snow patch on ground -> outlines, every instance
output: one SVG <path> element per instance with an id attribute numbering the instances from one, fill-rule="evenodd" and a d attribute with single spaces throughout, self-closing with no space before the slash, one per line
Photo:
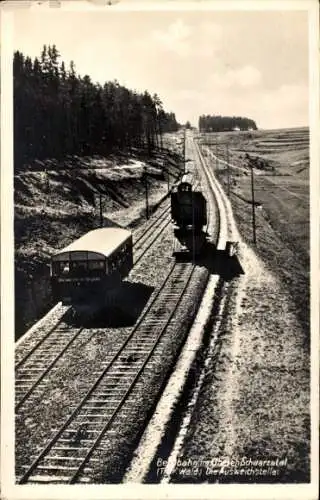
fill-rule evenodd
<path id="1" fill-rule="evenodd" d="M 146 163 L 139 160 L 131 160 L 129 164 L 126 164 L 116 165 L 112 168 L 118 170 L 127 169 L 141 169 L 146 167 Z"/>

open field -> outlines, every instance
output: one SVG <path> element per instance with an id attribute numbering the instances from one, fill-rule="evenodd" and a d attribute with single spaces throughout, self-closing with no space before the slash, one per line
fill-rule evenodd
<path id="1" fill-rule="evenodd" d="M 308 128 L 303 128 L 299 129 L 286 129 L 244 132 L 232 132 L 216 134 L 203 134 L 201 141 L 204 144 L 208 144 L 214 153 L 217 151 L 219 156 L 226 159 L 227 153 L 227 144 L 229 147 L 229 158 L 231 163 L 235 163 L 238 166 L 248 167 L 247 155 L 252 159 L 258 159 L 264 162 L 264 173 L 270 173 L 271 170 L 274 175 L 287 175 L 291 176 L 296 175 L 308 183 L 309 177 L 309 132 Z"/>
<path id="2" fill-rule="evenodd" d="M 292 296 L 308 337 L 309 323 L 309 243 L 310 239 L 309 228 L 309 128 L 272 130 L 249 132 L 237 132 L 214 134 L 203 134 L 201 138 L 202 148 L 220 180 L 228 191 L 228 170 L 225 162 L 230 162 L 230 198 L 240 232 L 248 243 L 252 243 L 252 219 L 251 166 L 254 174 L 254 191 L 257 241 L 256 250 L 270 268 L 282 277 Z M 215 156 L 222 160 L 217 163 Z"/>

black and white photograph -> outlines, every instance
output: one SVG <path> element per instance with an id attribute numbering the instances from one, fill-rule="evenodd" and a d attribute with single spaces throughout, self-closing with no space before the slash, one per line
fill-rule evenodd
<path id="1" fill-rule="evenodd" d="M 5 498 L 274 498 L 317 499 L 318 393 L 319 145 L 318 4 L 316 0 L 271 2 L 217 1 L 53 0 L 1 3 L 1 191 L 2 473 Z"/>

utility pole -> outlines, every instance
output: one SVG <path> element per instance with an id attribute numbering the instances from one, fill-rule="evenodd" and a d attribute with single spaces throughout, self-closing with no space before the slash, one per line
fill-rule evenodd
<path id="1" fill-rule="evenodd" d="M 147 174 L 147 170 L 145 166 L 144 176 L 145 178 L 145 189 L 146 207 L 146 218 L 149 219 L 149 208 L 148 191 L 148 185 Z"/>
<path id="2" fill-rule="evenodd" d="M 167 174 L 167 181 L 168 193 L 170 190 L 170 174 L 168 169 Z"/>
<path id="3" fill-rule="evenodd" d="M 195 231 L 195 209 L 194 196 L 194 192 L 192 189 L 191 193 L 192 201 L 192 261 L 194 265 L 195 263 L 195 242 L 196 238 Z"/>
<path id="4" fill-rule="evenodd" d="M 229 147 L 227 143 L 227 184 L 228 188 L 227 193 L 228 191 L 228 196 L 230 196 L 230 173 L 229 156 Z"/>
<path id="5" fill-rule="evenodd" d="M 44 175 L 45 187 L 47 194 L 49 191 L 50 186 L 49 182 L 49 178 L 48 174 L 47 169 L 44 170 Z"/>
<path id="6" fill-rule="evenodd" d="M 216 169 L 218 169 L 218 147 L 217 136 L 216 139 Z"/>
<path id="7" fill-rule="evenodd" d="M 251 185 L 252 203 L 252 220 L 253 238 L 253 243 L 256 244 L 256 231 L 255 212 L 255 206 L 254 187 L 254 179 L 253 170 L 253 166 L 251 163 L 250 168 L 251 166 Z"/>
<path id="8" fill-rule="evenodd" d="M 186 129 L 184 129 L 184 133 L 183 146 L 183 156 L 184 168 L 184 172 L 185 174 L 186 166 L 185 149 L 186 149 L 185 147 L 186 139 Z"/>
<path id="9" fill-rule="evenodd" d="M 103 225 L 103 221 L 102 204 L 102 196 L 100 192 L 99 194 L 99 199 L 100 215 L 100 226 L 102 229 Z"/>

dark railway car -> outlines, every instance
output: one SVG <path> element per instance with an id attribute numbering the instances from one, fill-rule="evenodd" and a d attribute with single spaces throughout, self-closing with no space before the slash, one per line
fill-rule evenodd
<path id="1" fill-rule="evenodd" d="M 171 192 L 171 216 L 176 225 L 180 228 L 186 228 L 189 226 L 193 228 L 196 232 L 201 230 L 207 223 L 207 215 L 206 200 L 201 192 L 202 191 L 194 191 L 191 184 L 187 182 L 182 182 Z"/>
<path id="2" fill-rule="evenodd" d="M 96 304 L 104 304 L 111 300 L 115 291 L 119 286 L 123 278 L 127 276 L 133 266 L 132 233 L 126 230 L 116 227 L 92 230 L 61 250 L 51 258 L 51 282 L 53 296 L 55 300 L 74 305 L 84 304 L 89 301 Z"/>
<path id="3" fill-rule="evenodd" d="M 174 255 L 185 257 L 199 255 L 204 249 L 206 241 L 206 233 L 202 230 L 207 224 L 207 207 L 206 200 L 201 191 L 193 189 L 193 185 L 184 178 L 181 183 L 171 192 L 171 213 L 172 219 L 175 224 L 174 233 L 176 238 Z"/>

